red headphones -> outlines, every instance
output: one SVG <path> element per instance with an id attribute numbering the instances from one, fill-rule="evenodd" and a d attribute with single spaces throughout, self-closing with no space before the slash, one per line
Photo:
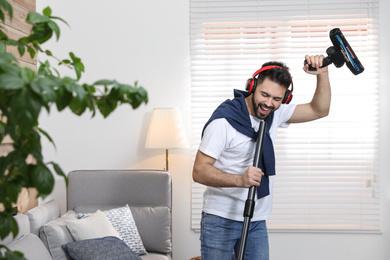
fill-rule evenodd
<path id="1" fill-rule="evenodd" d="M 252 93 L 257 86 L 257 78 L 256 78 L 261 72 L 274 68 L 279 68 L 284 69 L 283 67 L 275 65 L 271 65 L 260 68 L 259 70 L 258 70 L 253 74 L 252 78 L 248 79 L 246 83 L 246 90 L 250 93 Z M 293 97 L 293 93 L 292 95 L 293 89 L 293 83 L 291 78 L 292 85 L 291 83 L 291 91 L 288 89 L 286 90 L 285 95 L 282 101 L 282 104 L 289 104 L 291 101 Z"/>

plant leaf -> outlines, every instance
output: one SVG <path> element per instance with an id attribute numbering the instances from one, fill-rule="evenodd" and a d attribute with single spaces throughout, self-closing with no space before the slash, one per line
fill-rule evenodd
<path id="1" fill-rule="evenodd" d="M 84 66 L 82 62 L 81 63 L 81 59 L 76 56 L 75 56 L 73 52 L 70 52 L 69 54 L 72 60 L 72 64 L 74 68 L 76 73 L 77 79 L 78 81 L 81 77 L 81 73 L 84 72 Z"/>
<path id="2" fill-rule="evenodd" d="M 57 41 L 59 40 L 60 34 L 60 29 L 56 23 L 52 21 L 49 21 L 48 24 L 49 28 L 50 28 L 55 32 Z"/>
<path id="3" fill-rule="evenodd" d="M 86 100 L 86 94 L 85 89 L 81 86 L 77 84 L 73 84 L 73 89 L 76 93 L 78 98 L 81 102 L 85 102 Z"/>
<path id="4" fill-rule="evenodd" d="M 28 83 L 32 81 L 35 77 L 35 72 L 29 68 L 25 67 L 21 68 L 21 74 L 24 81 Z"/>
<path id="5" fill-rule="evenodd" d="M 6 134 L 5 129 L 6 124 L 0 120 L 0 143 L 2 143 L 2 141 Z M 0 172 L 2 172 L 1 170 Z"/>
<path id="6" fill-rule="evenodd" d="M 10 219 L 7 213 L 5 212 L 0 212 L 0 237 L 2 241 L 11 231 L 11 228 L 12 224 Z"/>
<path id="7" fill-rule="evenodd" d="M 65 88 L 59 88 L 57 92 L 57 95 L 56 104 L 58 111 L 62 111 L 64 109 L 69 105 L 73 98 L 72 92 L 67 91 Z"/>
<path id="8" fill-rule="evenodd" d="M 12 122 L 16 122 L 22 128 L 19 130 L 30 132 L 32 127 L 36 125 L 37 121 L 43 102 L 31 89 L 23 88 L 23 89 L 14 94 L 14 95 L 10 102 L 11 102 L 9 117 L 9 120 L 12 120 Z"/>
<path id="9" fill-rule="evenodd" d="M 27 260 L 24 256 L 24 254 L 19 251 L 7 251 L 5 254 L 5 259 L 10 260 Z"/>
<path id="10" fill-rule="evenodd" d="M 21 57 L 22 56 L 23 56 L 25 52 L 25 45 L 21 43 L 18 45 L 18 51 Z"/>
<path id="11" fill-rule="evenodd" d="M 58 175 L 64 177 L 66 184 L 67 187 L 68 185 L 68 179 L 64 172 L 63 172 L 61 168 L 58 164 L 53 162 L 51 162 L 47 163 L 52 165 L 54 169 L 57 174 Z"/>
<path id="12" fill-rule="evenodd" d="M 50 142 L 50 144 L 51 142 L 56 150 L 56 146 L 53 140 L 49 134 L 41 128 L 38 128 L 38 131 L 47 138 Z"/>
<path id="13" fill-rule="evenodd" d="M 9 3 L 8 1 L 4 0 L 0 0 L 0 5 L 1 9 L 2 9 L 8 12 L 9 15 L 12 20 L 13 17 L 13 11 L 12 7 Z M 2 11 L 3 15 L 3 16 L 1 20 L 4 22 L 5 22 L 4 18 L 4 14 Z"/>
<path id="14" fill-rule="evenodd" d="M 109 98 L 108 96 L 103 96 L 105 97 L 101 97 L 101 99 L 97 101 L 97 105 L 99 110 L 103 116 L 105 118 L 114 111 L 117 106 L 117 101 Z"/>
<path id="15" fill-rule="evenodd" d="M 110 80 L 102 79 L 104 80 L 95 81 L 97 82 L 93 83 L 93 85 L 101 85 L 108 86 L 106 85 L 111 85 L 116 81 Z"/>
<path id="16" fill-rule="evenodd" d="M 63 22 L 64 23 L 69 26 L 69 24 L 63 19 L 59 17 L 53 16 L 52 16 L 49 18 L 59 20 Z"/>
<path id="17" fill-rule="evenodd" d="M 1 29 L 3 27 L 0 27 L 0 38 L 2 40 L 7 40 L 8 38 L 7 34 L 2 30 Z M 0 10 L 0 18 L 1 20 L 1 15 L 2 13 Z"/>
<path id="18" fill-rule="evenodd" d="M 2 174 L 4 174 L 4 173 L 7 169 L 9 165 L 9 161 L 7 157 L 1 156 L 0 159 L 0 169 Z M 1 185 L 0 186 L 0 200 L 2 203 L 5 198 L 5 191 Z M 2 179 L 1 177 L 0 179 Z"/>
<path id="19" fill-rule="evenodd" d="M 84 102 L 77 98 L 73 98 L 70 103 L 69 106 L 69 107 L 74 114 L 79 115 L 83 114 L 85 111 L 87 107 L 87 102 Z"/>
<path id="20" fill-rule="evenodd" d="M 32 60 L 34 58 L 36 54 L 36 50 L 29 46 L 27 48 L 28 53 L 29 51 L 30 57 Z"/>
<path id="21" fill-rule="evenodd" d="M 18 196 L 21 190 L 21 189 L 20 185 L 18 185 L 13 182 L 8 182 L 5 186 L 5 195 L 6 195 L 8 199 L 14 203 L 18 202 L 17 201 Z"/>
<path id="22" fill-rule="evenodd" d="M 15 219 L 12 216 L 11 221 L 11 228 L 12 234 L 14 238 L 17 236 L 19 229 L 18 230 L 18 225 Z"/>
<path id="23" fill-rule="evenodd" d="M 21 68 L 15 64 L 11 63 L 0 63 L 0 71 L 3 75 L 3 73 L 8 73 L 13 75 L 14 76 L 19 77 L 19 73 L 21 72 Z"/>
<path id="24" fill-rule="evenodd" d="M 42 12 L 44 15 L 50 17 L 52 12 L 51 8 L 50 7 L 46 7 Z"/>
<path id="25" fill-rule="evenodd" d="M 58 98 L 54 89 L 56 85 L 56 84 L 55 80 L 54 82 L 51 77 L 47 76 L 48 77 L 35 78 L 35 80 L 30 83 L 31 89 L 37 94 L 44 98 L 47 110 L 49 110 L 48 104 L 46 103 L 55 101 Z"/>
<path id="26" fill-rule="evenodd" d="M 27 16 L 26 21 L 29 23 L 34 24 L 46 22 L 50 21 L 50 18 L 47 16 L 39 14 L 40 13 L 30 11 Z"/>
<path id="27" fill-rule="evenodd" d="M 19 77 L 11 74 L 4 74 L 4 73 L 0 75 L 0 89 L 9 90 L 15 90 L 23 88 L 24 84 L 23 80 Z"/>
<path id="28" fill-rule="evenodd" d="M 0 62 L 6 62 L 10 63 L 18 60 L 11 54 L 7 52 L 6 52 L 2 54 L 0 54 Z"/>
<path id="29" fill-rule="evenodd" d="M 8 234 L 12 233 L 13 237 L 15 238 L 18 232 L 18 224 L 9 212 L 2 211 L 1 213 L 0 211 L 0 239 L 4 240 L 3 239 L 8 236 Z"/>
<path id="30" fill-rule="evenodd" d="M 50 170 L 43 164 L 42 163 L 38 163 L 38 164 L 34 166 L 31 175 L 32 180 L 32 184 L 36 187 L 38 191 L 38 195 L 44 197 L 50 194 L 53 188 L 54 184 L 54 178 Z"/>
<path id="31" fill-rule="evenodd" d="M 2 42 L 4 41 L 0 41 L 0 54 L 2 54 L 6 52 L 6 47 L 4 43 Z M 0 36 L 1 38 L 1 34 Z"/>

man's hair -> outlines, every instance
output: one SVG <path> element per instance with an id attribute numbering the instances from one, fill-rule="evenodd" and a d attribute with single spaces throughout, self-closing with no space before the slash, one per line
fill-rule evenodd
<path id="1" fill-rule="evenodd" d="M 287 89 L 288 89 L 292 82 L 292 78 L 290 72 L 289 74 L 289 69 L 284 63 L 275 61 L 269 61 L 271 62 L 263 63 L 262 67 L 275 65 L 280 67 L 282 68 L 277 68 L 277 67 L 266 70 L 259 73 L 257 80 L 257 85 L 260 84 L 267 78 L 274 82 L 275 82 L 283 86 Z"/>

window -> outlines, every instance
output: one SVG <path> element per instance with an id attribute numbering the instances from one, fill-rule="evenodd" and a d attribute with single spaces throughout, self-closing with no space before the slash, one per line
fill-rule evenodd
<path id="1" fill-rule="evenodd" d="M 300 104 L 309 102 L 315 90 L 316 77 L 302 72 L 304 54 L 326 54 L 326 49 L 332 45 L 329 36 L 329 30 L 339 27 L 365 68 L 364 73 L 354 76 L 346 66 L 339 68 L 329 65 L 332 90 L 332 103 L 330 116 L 316 121 L 302 124 L 292 124 L 288 129 L 279 129 L 275 143 L 276 163 L 273 214 L 268 224 L 270 230 L 293 230 L 378 232 L 380 228 L 380 213 L 378 161 L 379 96 L 378 51 L 378 0 L 333 0 L 327 1 L 309 0 L 291 1 L 249 0 L 245 1 L 213 0 L 208 1 L 190 0 L 190 30 L 192 85 L 192 148 L 194 157 L 199 146 L 201 130 L 215 108 L 222 102 L 233 97 L 233 89 L 243 89 L 247 79 L 268 60 L 284 61 L 290 68 L 294 83 L 294 97 L 292 103 Z M 197 183 L 192 184 L 192 229 L 199 229 L 202 204 L 202 195 L 205 187 Z"/>

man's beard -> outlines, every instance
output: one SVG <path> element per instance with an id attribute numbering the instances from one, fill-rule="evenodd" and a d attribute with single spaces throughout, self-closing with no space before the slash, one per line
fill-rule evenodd
<path id="1" fill-rule="evenodd" d="M 278 109 L 274 107 L 269 107 L 261 103 L 257 104 L 255 103 L 254 94 L 252 96 L 252 104 L 254 109 L 255 115 L 258 118 L 264 120 L 272 113 L 276 110 Z M 261 114 L 259 111 L 259 107 L 267 108 L 269 112 L 265 115 Z"/>

